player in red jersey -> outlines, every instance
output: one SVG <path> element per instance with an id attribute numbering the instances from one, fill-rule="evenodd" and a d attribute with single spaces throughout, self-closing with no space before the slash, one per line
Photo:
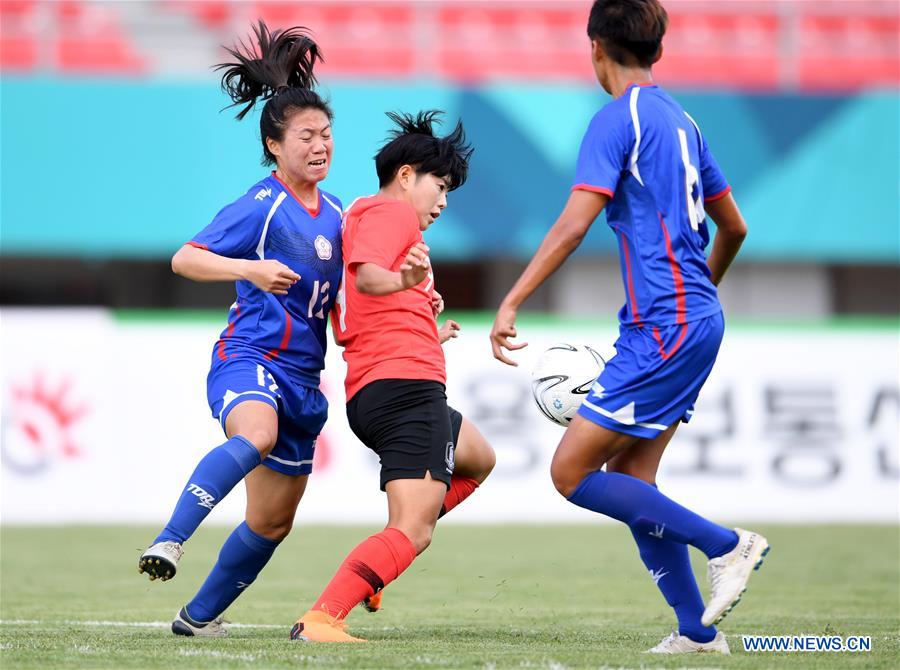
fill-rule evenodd
<path id="1" fill-rule="evenodd" d="M 345 276 L 332 319 L 336 339 L 345 348 L 347 412 L 351 428 L 363 443 L 377 453 L 381 462 L 381 488 L 387 493 L 389 518 L 385 530 L 363 541 L 348 555 L 316 603 L 293 627 L 290 638 L 318 642 L 362 642 L 345 631 L 344 619 L 353 607 L 379 597 L 382 588 L 397 577 L 429 546 L 437 519 L 469 496 L 491 471 L 496 460 L 492 448 L 472 424 L 447 405 L 445 362 L 441 345 L 457 334 L 458 324 L 449 320 L 439 330 L 436 320 L 444 305 L 434 286 L 434 278 L 422 233 L 433 224 L 447 204 L 447 194 L 464 183 L 472 150 L 466 143 L 461 123 L 447 137 L 435 137 L 432 126 L 438 111 L 410 115 L 388 114 L 399 127 L 375 158 L 380 190 L 376 195 L 356 200 L 345 214 L 342 240 Z"/>

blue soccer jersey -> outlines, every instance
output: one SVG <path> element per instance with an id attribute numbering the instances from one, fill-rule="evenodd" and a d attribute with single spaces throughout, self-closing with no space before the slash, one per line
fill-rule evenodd
<path id="1" fill-rule="evenodd" d="M 254 260 L 277 260 L 289 267 L 301 277 L 283 296 L 267 293 L 246 280 L 236 281 L 237 298 L 230 311 L 228 324 L 214 348 L 213 362 L 223 362 L 233 358 L 252 358 L 274 363 L 281 368 L 294 383 L 310 386 L 318 386 L 326 349 L 326 322 L 342 277 L 341 231 L 341 203 L 337 198 L 320 190 L 318 207 L 309 211 L 285 184 L 273 173 L 254 186 L 243 196 L 220 211 L 209 225 L 191 239 L 190 244 L 230 258 Z"/>
<path id="2" fill-rule="evenodd" d="M 665 326 L 682 324 L 713 315 L 721 310 L 716 287 L 712 284 L 704 250 L 710 240 L 702 203 L 726 196 L 730 189 L 696 124 L 673 98 L 655 85 L 631 85 L 622 96 L 606 105 L 593 117 L 580 147 L 574 188 L 604 193 L 611 197 L 606 209 L 608 223 L 617 236 L 626 301 L 618 316 L 624 326 Z"/>

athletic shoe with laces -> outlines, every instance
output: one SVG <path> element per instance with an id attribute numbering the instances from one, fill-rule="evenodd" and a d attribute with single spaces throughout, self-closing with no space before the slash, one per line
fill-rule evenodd
<path id="1" fill-rule="evenodd" d="M 290 639 L 309 642 L 365 642 L 365 639 L 354 637 L 346 632 L 346 622 L 331 616 L 325 611 L 310 610 L 295 623 L 290 633 Z"/>
<path id="2" fill-rule="evenodd" d="M 720 557 L 708 560 L 708 577 L 711 591 L 707 606 L 701 618 L 701 623 L 705 626 L 711 626 L 719 623 L 739 602 L 752 572 L 760 567 L 764 556 L 769 552 L 769 545 L 766 538 L 756 533 L 735 527 L 739 539 L 734 549 Z"/>
<path id="3" fill-rule="evenodd" d="M 713 653 L 730 655 L 730 651 L 724 634 L 719 630 L 714 639 L 708 642 L 704 643 L 694 641 L 673 631 L 670 635 L 663 639 L 659 644 L 645 652 L 655 654 Z"/>
<path id="4" fill-rule="evenodd" d="M 198 622 L 189 617 L 184 607 L 178 613 L 172 623 L 171 628 L 173 634 L 183 636 L 225 637 L 229 634 L 222 623 L 227 623 L 221 616 L 216 618 L 209 622 Z"/>
<path id="5" fill-rule="evenodd" d="M 141 554 L 139 561 L 139 573 L 148 573 L 150 582 L 158 578 L 162 581 L 167 581 L 175 576 L 177 569 L 177 565 L 184 553 L 181 544 L 173 541 L 156 542 Z"/>
<path id="6" fill-rule="evenodd" d="M 380 610 L 383 590 L 380 590 L 371 596 L 365 598 L 361 603 L 368 613 L 374 613 Z"/>

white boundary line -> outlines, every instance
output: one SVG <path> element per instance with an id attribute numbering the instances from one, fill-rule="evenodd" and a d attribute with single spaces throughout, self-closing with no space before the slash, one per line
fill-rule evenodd
<path id="1" fill-rule="evenodd" d="M 171 626 L 171 621 L 136 622 L 116 621 L 101 621 L 95 620 L 81 621 L 71 620 L 61 621 L 16 619 L 14 620 L 0 620 L 0 626 L 29 625 L 62 626 L 120 627 L 149 628 L 167 628 Z M 225 623 L 228 628 L 260 629 L 288 629 L 288 625 Z"/>

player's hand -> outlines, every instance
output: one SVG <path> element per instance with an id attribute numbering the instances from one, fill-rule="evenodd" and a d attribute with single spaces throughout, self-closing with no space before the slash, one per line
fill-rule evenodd
<path id="1" fill-rule="evenodd" d="M 442 344 L 450 339 L 458 337 L 458 334 L 460 330 L 460 325 L 456 322 L 452 320 L 447 320 L 438 330 L 440 344 Z"/>
<path id="2" fill-rule="evenodd" d="M 498 360 L 510 366 L 518 366 L 518 363 L 506 356 L 502 350 L 515 351 L 527 346 L 528 342 L 516 343 L 509 342 L 509 338 L 517 337 L 517 331 L 515 326 L 516 310 L 512 308 L 501 305 L 496 316 L 490 335 L 493 356 Z"/>
<path id="3" fill-rule="evenodd" d="M 433 291 L 432 300 L 432 307 L 435 318 L 437 318 L 444 310 L 444 301 L 440 293 Z"/>
<path id="4" fill-rule="evenodd" d="M 301 277 L 287 266 L 276 260 L 260 260 L 258 261 L 249 261 L 244 274 L 246 279 L 263 291 L 279 295 L 286 295 L 288 291 Z"/>
<path id="5" fill-rule="evenodd" d="M 399 269 L 401 277 L 401 282 L 404 290 L 417 285 L 426 279 L 430 270 L 430 260 L 428 256 L 429 247 L 421 242 L 411 247 Z"/>

